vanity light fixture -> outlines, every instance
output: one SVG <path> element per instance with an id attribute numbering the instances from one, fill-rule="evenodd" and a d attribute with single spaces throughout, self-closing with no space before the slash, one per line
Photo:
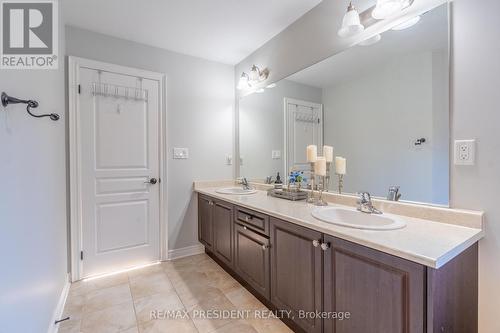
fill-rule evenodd
<path id="1" fill-rule="evenodd" d="M 249 75 L 246 73 L 244 71 L 241 75 L 240 80 L 239 78 L 237 89 L 240 90 L 246 89 L 251 87 Z"/>
<path id="2" fill-rule="evenodd" d="M 260 69 L 260 68 L 255 65 L 253 65 L 250 72 L 249 79 L 251 83 L 256 83 L 261 82 L 267 79 L 269 74 L 269 72 L 267 69 L 261 70 Z"/>
<path id="3" fill-rule="evenodd" d="M 378 34 L 361 42 L 357 45 L 364 46 L 369 46 L 375 44 L 381 40 L 381 36 L 382 35 Z"/>
<path id="4" fill-rule="evenodd" d="M 391 29 L 397 31 L 406 29 L 411 27 L 415 25 L 421 20 L 421 16 L 415 16 L 404 22 L 398 25 Z"/>
<path id="5" fill-rule="evenodd" d="M 377 0 L 376 6 L 375 7 L 372 12 L 372 17 L 375 19 L 382 20 L 387 18 L 390 17 L 403 9 L 403 4 L 407 1 L 397 0 Z"/>
<path id="6" fill-rule="evenodd" d="M 351 37 L 361 32 L 365 29 L 361 23 L 359 13 L 356 9 L 352 4 L 352 2 L 349 2 L 349 5 L 345 14 L 342 21 L 342 26 L 338 32 L 338 35 L 343 38 Z"/>
<path id="7" fill-rule="evenodd" d="M 242 72 L 241 76 L 238 82 L 237 89 L 240 90 L 251 88 L 255 86 L 257 84 L 267 79 L 269 75 L 269 70 L 266 68 L 262 70 L 254 64 L 251 69 L 250 74 L 245 73 L 247 72 Z"/>

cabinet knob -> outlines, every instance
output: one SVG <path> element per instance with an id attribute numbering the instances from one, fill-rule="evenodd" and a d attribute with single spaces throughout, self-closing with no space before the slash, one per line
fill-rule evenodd
<path id="1" fill-rule="evenodd" d="M 245 221 L 248 222 L 253 219 L 252 218 L 251 216 L 250 216 L 245 216 Z"/>
<path id="2" fill-rule="evenodd" d="M 263 244 L 262 247 L 263 250 L 266 250 L 271 246 Z"/>
<path id="3" fill-rule="evenodd" d="M 247 227 L 245 226 L 242 227 L 244 228 L 242 229 L 247 230 Z"/>
<path id="4" fill-rule="evenodd" d="M 330 247 L 330 243 L 322 243 L 321 245 L 321 249 L 324 251 L 328 250 Z"/>
<path id="5" fill-rule="evenodd" d="M 320 241 L 318 240 L 313 240 L 312 243 L 314 247 L 318 247 L 320 245 Z"/>

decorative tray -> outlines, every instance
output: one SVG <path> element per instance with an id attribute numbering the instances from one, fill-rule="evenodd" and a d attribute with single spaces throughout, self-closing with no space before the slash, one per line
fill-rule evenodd
<path id="1" fill-rule="evenodd" d="M 298 201 L 307 199 L 308 193 L 304 191 L 296 190 L 290 191 L 285 188 L 286 189 L 271 189 L 267 191 L 268 196 L 270 196 L 293 201 Z"/>

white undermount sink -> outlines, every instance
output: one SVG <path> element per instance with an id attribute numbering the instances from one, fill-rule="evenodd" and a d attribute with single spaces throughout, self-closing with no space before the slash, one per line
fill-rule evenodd
<path id="1" fill-rule="evenodd" d="M 215 190 L 215 192 L 220 194 L 239 195 L 247 195 L 257 193 L 257 190 L 251 189 L 244 189 L 241 187 L 230 187 L 228 188 L 224 188 Z"/>
<path id="2" fill-rule="evenodd" d="M 371 230 L 392 230 L 406 227 L 406 223 L 394 215 L 386 214 L 366 214 L 353 209 L 349 209 L 336 207 L 324 207 L 316 209 L 312 212 L 312 216 L 322 221 L 334 224 L 353 228 Z"/>

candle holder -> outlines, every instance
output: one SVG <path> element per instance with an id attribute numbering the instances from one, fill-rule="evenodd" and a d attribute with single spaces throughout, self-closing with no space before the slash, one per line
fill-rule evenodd
<path id="1" fill-rule="evenodd" d="M 316 206 L 327 206 L 328 204 L 323 198 L 323 194 L 326 177 L 327 176 L 322 176 L 320 177 L 321 181 L 318 185 L 319 189 L 319 197 L 317 201 L 315 203 Z"/>
<path id="2" fill-rule="evenodd" d="M 327 192 L 329 191 L 330 185 L 330 174 L 331 162 L 327 162 L 326 165 L 326 170 L 325 187 L 324 191 Z"/>
<path id="3" fill-rule="evenodd" d="M 342 194 L 343 186 L 343 179 L 344 175 L 342 174 L 337 174 L 338 178 L 338 193 L 341 194 Z"/>
<path id="4" fill-rule="evenodd" d="M 315 168 L 315 164 L 314 162 L 310 162 L 311 169 L 310 173 L 311 185 L 311 190 L 308 195 L 307 202 L 310 203 L 315 203 L 316 201 L 316 199 L 314 197 L 314 188 L 315 174 L 314 170 Z"/>

